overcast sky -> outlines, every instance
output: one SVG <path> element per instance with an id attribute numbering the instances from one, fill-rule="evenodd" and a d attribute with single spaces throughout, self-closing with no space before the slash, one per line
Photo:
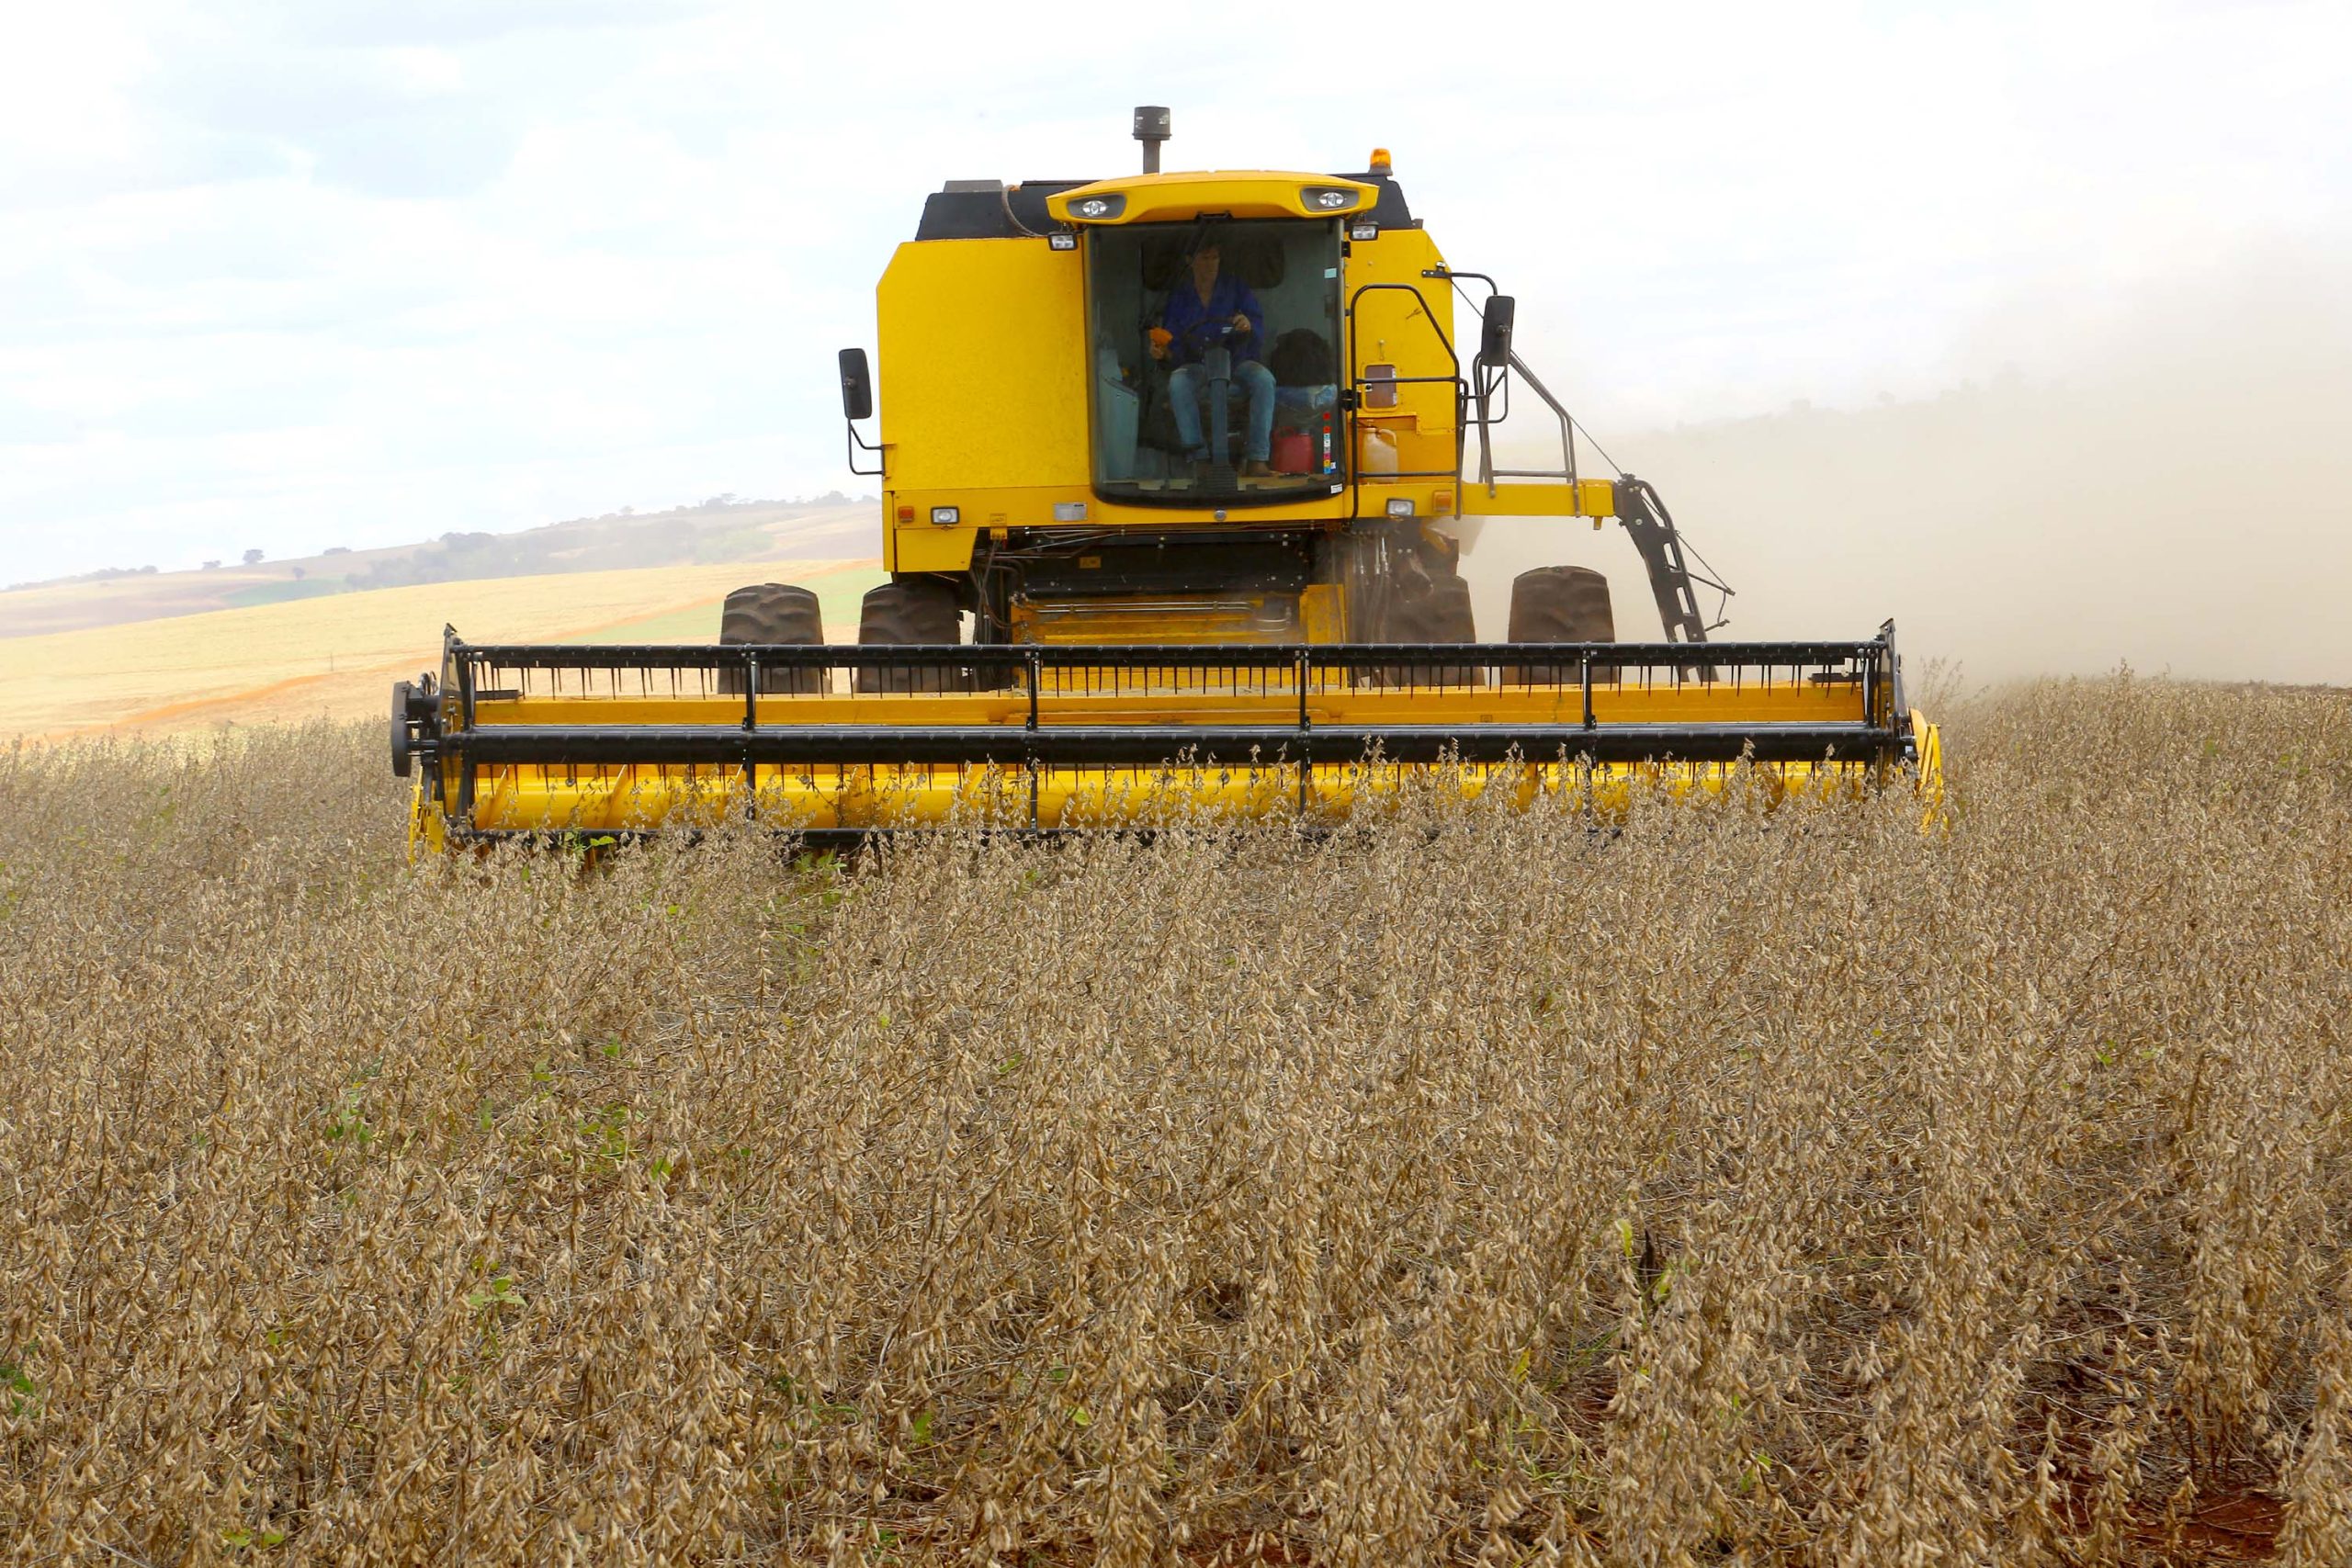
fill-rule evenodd
<path id="1" fill-rule="evenodd" d="M 1913 396 L 2010 360 L 2034 372 L 2038 333 L 1987 331 L 2030 299 L 2064 324 L 2267 240 L 2343 233 L 2352 210 L 2352 6 L 2301 5 L 1485 6 L 1434 31 L 1428 6 L 727 5 L 682 0 L 304 0 L 243 5 L 0 0 L 0 581 L 117 565 L 188 566 L 258 546 L 273 557 L 696 500 L 720 491 L 771 497 L 856 486 L 842 466 L 832 352 L 872 338 L 872 285 L 942 178 L 1114 175 L 1135 166 L 1129 106 L 1172 105 L 1171 165 L 1356 170 L 1378 143 L 1454 264 L 1495 274 L 1521 297 L 1521 347 L 1603 435 L 1784 406 Z"/>

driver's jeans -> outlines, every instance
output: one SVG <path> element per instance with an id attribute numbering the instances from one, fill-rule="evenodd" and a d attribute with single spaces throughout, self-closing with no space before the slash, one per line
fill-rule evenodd
<path id="1" fill-rule="evenodd" d="M 1269 459 L 1276 387 L 1272 374 L 1261 363 L 1250 359 L 1234 367 L 1233 380 L 1247 392 L 1249 405 L 1244 461 L 1265 462 Z M 1203 431 L 1203 398 L 1210 384 L 1205 367 L 1196 364 L 1179 367 L 1170 374 L 1168 386 L 1179 440 L 1187 453 L 1197 457 L 1206 452 L 1207 441 Z"/>

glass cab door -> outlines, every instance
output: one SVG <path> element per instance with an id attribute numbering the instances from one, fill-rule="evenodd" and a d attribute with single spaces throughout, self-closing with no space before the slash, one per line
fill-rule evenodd
<path id="1" fill-rule="evenodd" d="M 1329 494 L 1344 482 L 1344 442 L 1339 394 L 1345 378 L 1340 331 L 1340 228 L 1337 221 L 1295 219 L 1131 225 L 1091 229 L 1086 236 L 1092 463 L 1094 490 L 1105 499 L 1141 504 L 1246 506 Z"/>

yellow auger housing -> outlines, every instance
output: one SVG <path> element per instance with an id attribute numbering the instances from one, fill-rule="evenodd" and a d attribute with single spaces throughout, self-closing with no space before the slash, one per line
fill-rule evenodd
<path id="1" fill-rule="evenodd" d="M 1327 824 L 1396 796 L 1414 775 L 1439 770 L 1467 794 L 1504 788 L 1519 805 L 1565 792 L 1605 806 L 1645 773 L 1679 788 L 1717 789 L 1745 765 L 1777 791 L 1852 793 L 1920 773 L 1935 730 L 1906 705 L 1892 625 L 1863 642 L 1559 645 L 1353 645 L 971 648 L 475 646 L 447 633 L 440 677 L 397 689 L 392 740 L 397 772 L 420 761 L 413 830 L 431 846 L 517 836 L 609 836 L 744 813 L 820 842 L 879 829 L 966 826 L 1028 830 L 1163 825 L 1207 810 Z M 858 693 L 882 675 L 906 689 Z"/>
<path id="2" fill-rule="evenodd" d="M 393 763 L 417 779 L 416 835 L 431 845 L 508 834 L 608 835 L 735 812 L 813 836 L 958 823 L 1045 830 L 1159 822 L 1205 810 L 1333 820 L 1436 773 L 1464 792 L 1612 794 L 1647 771 L 1702 789 L 1752 761 L 1778 790 L 1849 791 L 1905 776 L 1935 796 L 1936 736 L 1905 705 L 1892 626 L 1860 642 L 1710 644 L 1698 591 L 1731 593 L 1688 548 L 1657 491 L 1634 476 L 1579 473 L 1576 422 L 1511 347 L 1515 303 L 1482 274 L 1453 268 L 1408 204 L 1385 152 L 1364 173 L 1159 171 L 1167 110 L 1137 110 L 1142 173 L 1086 182 L 949 181 L 889 263 L 877 289 L 878 347 L 887 382 L 877 442 L 858 430 L 875 412 L 876 379 L 861 347 L 840 355 L 851 470 L 880 479 L 882 555 L 892 580 L 865 595 L 855 646 L 826 645 L 814 594 L 788 584 L 756 585 L 729 595 L 717 647 L 473 646 L 447 633 L 439 671 L 394 692 Z M 1479 641 L 1459 563 L 1464 541 L 1484 518 L 1615 520 L 1642 558 L 1665 641 L 1620 643 L 1605 576 L 1567 563 L 1519 576 L 1504 637 Z M 1559 439 L 1553 467 L 1498 468 L 1492 434 L 1518 401 Z"/>

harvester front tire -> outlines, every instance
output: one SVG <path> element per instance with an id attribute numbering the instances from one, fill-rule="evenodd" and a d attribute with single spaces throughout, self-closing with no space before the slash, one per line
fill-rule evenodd
<path id="1" fill-rule="evenodd" d="M 1401 573 L 1395 581 L 1374 641 L 1419 645 L 1467 644 L 1476 640 L 1469 584 L 1453 570 Z M 1476 683 L 1479 675 L 1475 666 L 1419 661 L 1410 665 L 1389 667 L 1384 671 L 1384 682 L 1391 686 Z"/>
<path id="2" fill-rule="evenodd" d="M 816 646 L 824 640 L 818 595 L 805 588 L 789 584 L 767 583 L 742 587 L 729 592 L 722 607 L 719 638 L 721 645 Z M 825 671 L 814 669 L 763 669 L 760 674 L 761 694 L 814 694 L 824 690 Z M 719 671 L 719 691 L 724 694 L 743 694 L 745 688 L 744 673 L 737 669 Z"/>
<path id="3" fill-rule="evenodd" d="M 1574 566 L 1539 568 L 1519 575 L 1513 581 L 1507 637 L 1511 643 L 1584 643 L 1614 641 L 1613 612 L 1607 578 L 1596 570 Z M 1579 664 L 1510 667 L 1503 675 L 1507 683 L 1582 682 Z M 1615 667 L 1594 666 L 1595 681 L 1615 681 Z"/>
<path id="4" fill-rule="evenodd" d="M 863 647 L 931 646 L 961 643 L 961 615 L 953 587 L 939 579 L 910 577 L 893 581 L 868 591 L 863 598 L 858 642 Z M 969 674 L 962 670 L 896 670 L 879 666 L 859 666 L 854 672 L 854 690 L 859 694 L 961 691 L 969 689 Z"/>

